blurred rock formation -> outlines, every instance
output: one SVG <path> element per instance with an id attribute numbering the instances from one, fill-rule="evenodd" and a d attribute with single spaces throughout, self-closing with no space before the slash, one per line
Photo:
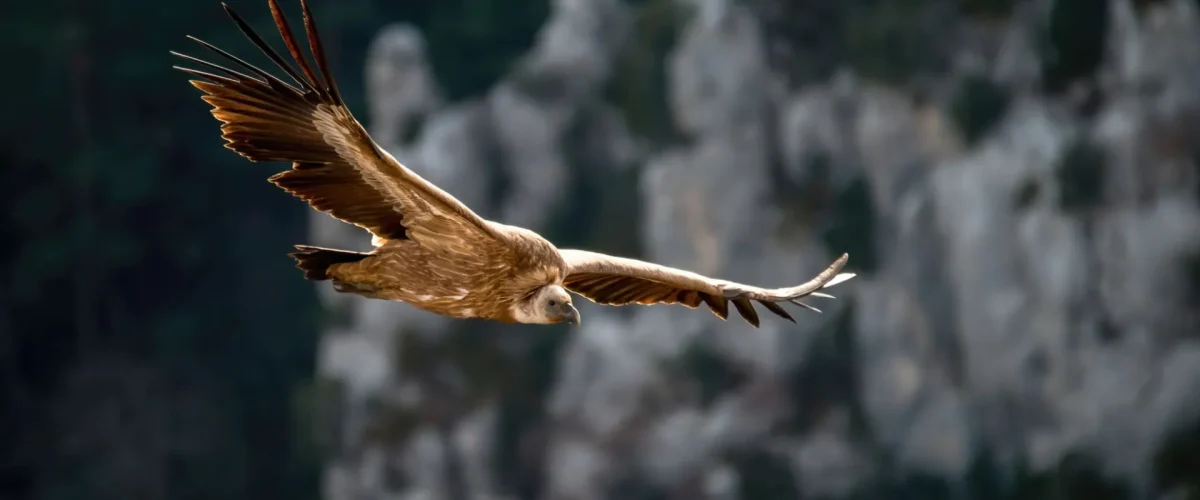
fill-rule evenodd
<path id="1" fill-rule="evenodd" d="M 534 48 L 486 95 L 468 102 L 442 102 L 417 30 L 401 25 L 382 31 L 368 59 L 370 129 L 400 160 L 490 218 L 537 229 L 566 247 L 583 245 L 735 280 L 774 285 L 800 282 L 845 250 L 861 277 L 838 289 L 839 300 L 817 304 L 826 314 L 798 313 L 799 325 L 766 319 L 759 330 L 684 308 L 605 308 L 583 304 L 584 325 L 576 330 L 452 322 L 399 305 L 321 292 L 338 320 L 324 336 L 320 369 L 329 386 L 322 438 L 333 458 L 324 480 L 328 499 L 844 498 L 917 492 L 922 499 L 986 491 L 1015 499 L 1071 474 L 1142 497 L 1189 492 L 1179 450 L 1200 427 L 1200 17 L 1194 0 L 1112 1 L 1070 30 L 1062 27 L 1067 1 L 1023 1 L 1002 15 L 932 10 L 912 22 L 950 23 L 934 36 L 946 54 L 944 67 L 918 68 L 908 80 L 873 78 L 847 67 L 815 68 L 779 39 L 777 15 L 796 15 L 802 1 L 652 0 L 635 7 L 613 0 L 557 0 Z M 652 76 L 624 72 L 622 63 L 663 16 L 679 28 L 662 65 L 670 138 L 635 131 L 628 118 L 639 111 L 615 101 L 605 89 Z M 368 237 L 351 227 L 315 214 L 315 244 L 366 247 Z M 789 67 L 812 68 L 798 78 Z"/>

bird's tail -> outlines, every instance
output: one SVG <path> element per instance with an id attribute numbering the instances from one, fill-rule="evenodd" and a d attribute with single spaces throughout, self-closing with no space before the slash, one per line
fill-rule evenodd
<path id="1" fill-rule="evenodd" d="M 357 262 L 369 256 L 369 253 L 365 253 L 324 248 L 302 245 L 294 246 L 299 252 L 288 254 L 297 261 L 296 267 L 304 271 L 305 278 L 311 280 L 329 280 L 328 268 L 335 264 Z"/>

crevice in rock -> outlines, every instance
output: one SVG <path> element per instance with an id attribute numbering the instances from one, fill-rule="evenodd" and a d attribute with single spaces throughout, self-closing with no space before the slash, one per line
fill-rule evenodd
<path id="1" fill-rule="evenodd" d="M 1016 191 L 1013 202 L 1015 208 L 1019 211 L 1028 209 L 1035 205 L 1041 197 L 1041 186 L 1036 179 L 1026 179 Z"/>
<path id="2" fill-rule="evenodd" d="M 737 472 L 739 479 L 739 498 L 747 499 L 778 500 L 802 498 L 795 475 L 785 459 L 769 451 L 754 449 L 752 450 L 741 450 L 728 453 L 727 458 Z"/>
<path id="3" fill-rule="evenodd" d="M 674 0 L 625 0 L 633 5 L 633 40 L 626 44 L 617 57 L 614 76 L 605 87 L 605 99 L 616 106 L 633 134 L 659 145 L 678 144 L 682 139 L 682 133 L 674 124 L 667 94 L 667 62 L 683 28 L 683 19 L 678 3 Z"/>
<path id="4" fill-rule="evenodd" d="M 1103 188 L 1107 165 L 1103 152 L 1088 140 L 1080 139 L 1067 149 L 1055 170 L 1055 175 L 1060 192 L 1059 203 L 1061 209 L 1068 212 L 1074 212 L 1098 207 L 1103 202 Z"/>
<path id="5" fill-rule="evenodd" d="M 763 34 L 769 67 L 778 68 L 790 88 L 812 83 L 825 78 L 834 71 L 841 62 L 846 43 L 844 37 L 847 23 L 853 22 L 851 2 L 830 2 L 819 0 L 746 0 L 746 4 L 762 22 Z"/>
<path id="6" fill-rule="evenodd" d="M 960 81 L 950 103 L 950 113 L 961 131 L 967 145 L 973 145 L 995 128 L 1007 111 L 1011 97 L 1007 90 L 982 76 L 967 76 Z"/>
<path id="7" fill-rule="evenodd" d="M 1012 480 L 1012 489 L 999 498 L 1014 500 L 1028 498 L 1082 498 L 1101 500 L 1124 500 L 1134 497 L 1129 486 L 1121 482 L 1106 477 L 1095 462 L 1081 454 L 1069 453 L 1053 468 L 1044 472 L 1030 472 L 1026 466 L 1019 466 L 1016 476 Z"/>
<path id="8" fill-rule="evenodd" d="M 878 269 L 879 261 L 876 245 L 876 213 L 872 202 L 870 190 L 865 177 L 859 177 L 843 191 L 837 195 L 831 209 L 832 215 L 829 225 L 823 232 L 822 236 L 827 248 L 836 249 L 837 253 L 846 252 L 852 256 L 851 264 L 856 272 L 865 273 L 874 273 Z"/>
<path id="9" fill-rule="evenodd" d="M 517 383 L 511 388 L 499 394 L 497 399 L 499 415 L 494 430 L 495 446 L 491 449 L 493 473 L 501 490 L 515 492 L 522 498 L 540 498 L 542 495 L 546 446 L 545 432 L 550 423 L 543 404 L 553 388 L 562 350 L 568 339 L 564 328 L 553 328 L 543 334 L 536 334 L 527 339 L 527 351 L 510 369 L 515 372 Z"/>
<path id="10" fill-rule="evenodd" d="M 1136 12 L 1140 14 L 1144 13 L 1148 9 L 1155 6 L 1164 4 L 1168 2 L 1168 0 L 1132 0 L 1132 3 Z M 1198 5 L 1200 5 L 1200 1 L 1197 1 Z"/>
<path id="11" fill-rule="evenodd" d="M 507 199 L 515 181 L 515 177 L 508 165 L 511 161 L 493 127 L 501 125 L 489 107 L 487 114 L 487 120 L 478 122 L 473 129 L 479 139 L 478 143 L 481 150 L 479 156 L 485 162 L 481 169 L 489 174 L 486 192 L 487 204 L 496 213 L 500 213 L 503 200 Z"/>
<path id="12" fill-rule="evenodd" d="M 428 115 L 424 113 L 418 113 L 407 116 L 399 129 L 405 131 L 399 139 L 401 144 L 412 144 L 420 137 L 427 120 Z"/>
<path id="13" fill-rule="evenodd" d="M 598 105 L 583 109 L 563 137 L 560 148 L 571 168 L 573 178 L 568 187 L 569 192 L 563 199 L 570 200 L 553 220 L 546 234 L 561 248 L 588 248 L 595 251 L 633 258 L 642 257 L 641 224 L 642 202 L 639 188 L 640 172 L 636 169 L 614 164 L 616 160 L 595 138 L 603 135 L 594 116 L 602 111 Z M 595 210 L 603 206 L 606 210 Z"/>
<path id="14" fill-rule="evenodd" d="M 1188 492 L 1187 499 L 1200 497 L 1200 436 L 1200 418 L 1174 432 L 1166 434 L 1159 449 L 1155 455 L 1153 476 L 1158 489 L 1163 492 L 1179 489 Z"/>
<path id="15" fill-rule="evenodd" d="M 699 404 L 702 408 L 708 408 L 718 396 L 729 393 L 744 385 L 749 376 L 746 371 L 715 352 L 713 348 L 701 342 L 695 342 L 690 344 L 678 361 L 680 374 L 683 379 L 693 381 L 698 390 Z"/>
<path id="16" fill-rule="evenodd" d="M 1182 271 L 1187 289 L 1184 296 L 1185 304 L 1189 305 L 1193 310 L 1200 310 L 1200 249 L 1185 257 L 1182 266 Z M 1196 336 L 1200 336 L 1199 332 Z"/>
<path id="17" fill-rule="evenodd" d="M 788 376 L 788 386 L 793 407 L 789 420 L 780 423 L 793 432 L 803 433 L 819 423 L 832 408 L 844 408 L 848 410 L 849 426 L 852 435 L 863 436 L 867 432 L 868 424 L 858 394 L 860 369 L 858 365 L 854 321 L 854 303 L 850 302 L 829 329 L 813 340 L 803 361 Z"/>
<path id="18" fill-rule="evenodd" d="M 1079 455 L 1068 455 L 1056 467 L 1044 472 L 1031 472 L 1023 462 L 1010 467 L 1002 465 L 996 460 L 993 452 L 985 449 L 977 453 L 969 466 L 965 477 L 957 481 L 917 472 L 903 473 L 886 478 L 872 488 L 883 496 L 889 498 L 911 498 L 925 500 L 968 498 L 983 500 L 1022 500 L 1036 498 L 1119 500 L 1135 498 L 1127 485 L 1104 477 L 1095 464 Z"/>
<path id="19" fill-rule="evenodd" d="M 1043 34 L 1042 74 L 1044 89 L 1053 95 L 1067 90 L 1075 83 L 1092 79 L 1102 63 L 1105 54 L 1110 12 L 1105 4 L 1097 4 L 1096 0 L 1054 0 Z"/>
<path id="20" fill-rule="evenodd" d="M 964 0 L 960 8 L 964 14 L 979 18 L 1005 19 L 1010 16 L 1021 0 Z"/>
<path id="21" fill-rule="evenodd" d="M 848 24 L 842 32 L 845 41 L 846 55 L 865 77 L 888 83 L 903 83 L 920 74 L 945 72 L 950 68 L 956 32 L 946 28 L 956 22 L 957 7 L 950 3 L 928 0 L 876 1 L 849 3 Z"/>
<path id="22" fill-rule="evenodd" d="M 1192 166 L 1194 170 L 1193 181 L 1194 184 L 1193 189 L 1196 201 L 1200 204 L 1200 145 L 1194 148 L 1191 156 Z"/>
<path id="23" fill-rule="evenodd" d="M 613 500 L 670 500 L 672 497 L 666 489 L 655 485 L 634 472 L 626 470 L 606 488 L 604 497 Z"/>

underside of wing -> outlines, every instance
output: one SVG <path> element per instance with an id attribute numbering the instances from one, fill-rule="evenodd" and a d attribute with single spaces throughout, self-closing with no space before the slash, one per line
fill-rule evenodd
<path id="1" fill-rule="evenodd" d="M 495 236 L 493 227 L 448 194 L 408 170 L 374 142 L 344 104 L 331 73 L 307 2 L 300 0 L 310 53 L 320 74 L 310 65 L 276 0 L 269 0 L 271 14 L 298 71 L 281 57 L 228 5 L 222 4 L 238 28 L 294 82 L 289 83 L 221 49 L 192 37 L 188 37 L 249 73 L 244 74 L 195 57 L 171 52 L 205 69 L 175 67 L 203 79 L 190 82 L 206 94 L 202 98 L 212 106 L 212 114 L 222 123 L 221 130 L 227 147 L 253 162 L 290 161 L 294 167 L 269 178 L 272 183 L 336 218 L 362 227 L 373 233 L 376 247 L 391 239 L 423 239 L 436 246 L 440 238 L 449 237 L 453 246 L 460 246 L 471 241 Z"/>
<path id="2" fill-rule="evenodd" d="M 767 289 L 710 278 L 687 271 L 633 259 L 612 256 L 580 250 L 560 250 L 569 270 L 563 284 L 567 289 L 597 303 L 616 306 L 632 304 L 681 304 L 691 309 L 706 304 L 715 315 L 723 319 L 728 317 L 730 303 L 751 326 L 759 327 L 759 318 L 752 302 L 757 302 L 771 312 L 795 323 L 794 318 L 780 306 L 779 302 L 787 302 L 821 312 L 800 300 L 807 297 L 833 297 L 819 291 L 854 277 L 854 273 L 839 273 L 849 257 L 845 253 L 826 269 L 807 282 L 794 287 L 775 289 Z"/>

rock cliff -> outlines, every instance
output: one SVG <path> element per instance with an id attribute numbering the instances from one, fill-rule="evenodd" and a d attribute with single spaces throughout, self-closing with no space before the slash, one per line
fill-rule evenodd
<path id="1" fill-rule="evenodd" d="M 924 56 L 903 79 L 880 77 L 837 59 L 855 49 L 827 40 L 796 42 L 796 19 L 826 14 L 833 29 L 856 30 L 837 8 L 782 1 L 652 0 L 634 6 L 615 0 L 557 0 L 531 51 L 487 94 L 466 102 L 443 101 L 416 28 L 399 24 L 380 33 L 368 57 L 369 127 L 397 158 L 490 218 L 539 230 L 557 243 L 638 257 L 735 280 L 781 286 L 805 279 L 845 250 L 861 275 L 797 324 L 766 320 L 759 330 L 681 307 L 609 309 L 584 303 L 580 329 L 507 327 L 476 322 L 452 322 L 400 305 L 322 292 L 333 317 L 321 346 L 322 441 L 331 458 L 324 481 L 329 500 L 412 498 L 439 499 L 762 498 L 967 497 L 1030 498 L 1049 490 L 1148 497 L 1200 495 L 1195 475 L 1200 425 L 1200 8 L 1191 0 L 1085 2 L 1090 10 L 1071 30 L 1062 27 L 1070 2 L 1025 1 L 999 16 L 929 3 L 901 21 L 929 34 L 925 42 L 899 37 L 893 63 L 919 50 Z M 363 248 L 368 237 L 319 213 L 311 225 L 316 245 Z"/>

